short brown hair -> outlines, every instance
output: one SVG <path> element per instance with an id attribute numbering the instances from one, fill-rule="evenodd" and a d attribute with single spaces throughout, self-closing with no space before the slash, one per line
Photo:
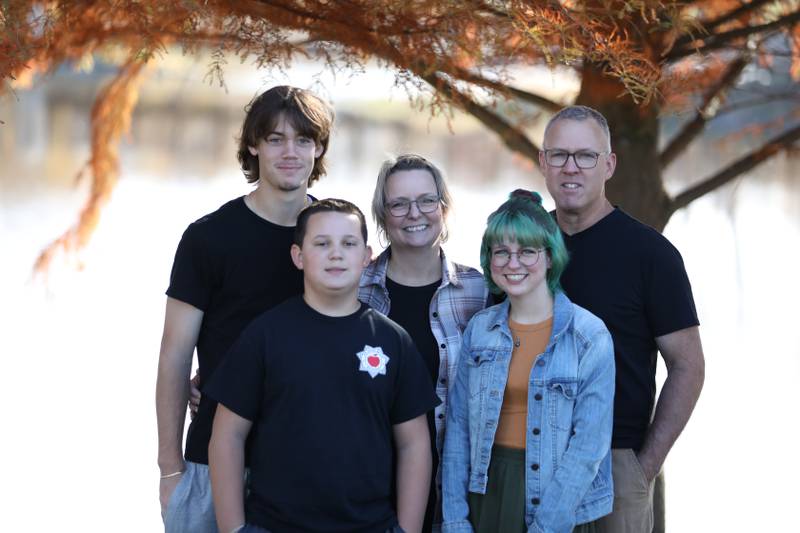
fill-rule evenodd
<path id="1" fill-rule="evenodd" d="M 361 232 L 365 245 L 367 244 L 368 236 L 368 232 L 365 217 L 362 211 L 354 204 L 346 200 L 331 198 L 314 201 L 308 205 L 299 213 L 295 229 L 293 243 L 302 247 L 303 240 L 307 229 L 308 221 L 313 214 L 324 212 L 335 212 L 347 215 L 353 214 L 358 218 Z"/>
<path id="2" fill-rule="evenodd" d="M 318 146 L 322 147 L 321 155 L 316 160 L 308 181 L 309 186 L 326 173 L 324 158 L 327 151 L 334 118 L 333 110 L 329 105 L 313 93 L 303 89 L 287 86 L 276 86 L 256 97 L 245 107 L 246 115 L 242 128 L 237 155 L 242 170 L 249 184 L 259 181 L 259 171 L 258 158 L 250 153 L 248 147 L 254 147 L 274 129 L 281 116 L 285 118 L 299 134 L 312 138 Z"/>

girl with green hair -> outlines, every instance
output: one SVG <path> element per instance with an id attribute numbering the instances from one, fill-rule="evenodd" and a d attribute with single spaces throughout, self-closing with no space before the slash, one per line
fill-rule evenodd
<path id="1" fill-rule="evenodd" d="M 490 291 L 507 296 L 503 302 L 475 314 L 464 333 L 456 380 L 451 388 L 443 458 L 443 531 L 582 533 L 594 532 L 593 521 L 611 512 L 613 501 L 610 449 L 615 371 L 612 339 L 602 321 L 568 299 L 558 281 L 569 259 L 558 225 L 542 206 L 540 194 L 517 189 L 488 219 L 481 246 L 481 262 Z"/>

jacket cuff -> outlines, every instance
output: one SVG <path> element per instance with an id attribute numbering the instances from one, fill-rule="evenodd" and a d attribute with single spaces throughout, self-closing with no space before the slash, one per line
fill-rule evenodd
<path id="1" fill-rule="evenodd" d="M 442 533 L 473 533 L 473 529 L 470 522 L 466 520 L 451 522 L 444 522 L 442 525 Z"/>

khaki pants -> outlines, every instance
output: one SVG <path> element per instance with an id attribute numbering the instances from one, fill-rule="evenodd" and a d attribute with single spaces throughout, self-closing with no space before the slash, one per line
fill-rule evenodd
<path id="1" fill-rule="evenodd" d="M 665 491 L 664 472 L 663 468 L 656 477 L 654 485 L 654 496 L 653 500 L 654 518 L 654 524 L 653 533 L 665 533 Z"/>
<path id="2" fill-rule="evenodd" d="M 601 518 L 597 522 L 597 533 L 652 533 L 654 525 L 653 501 L 654 487 L 654 482 L 647 482 L 646 478 L 633 450 L 629 449 L 612 449 L 612 471 L 614 486 L 614 499 L 613 510 L 611 514 Z"/>

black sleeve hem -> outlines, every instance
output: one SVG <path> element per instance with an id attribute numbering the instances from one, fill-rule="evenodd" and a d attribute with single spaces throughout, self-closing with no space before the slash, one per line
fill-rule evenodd
<path id="1" fill-rule="evenodd" d="M 165 292 L 166 296 L 190 305 L 205 313 L 207 309 L 207 303 L 200 298 L 197 298 L 192 295 L 177 290 L 171 286 Z"/>
<path id="2" fill-rule="evenodd" d="M 245 412 L 246 410 L 238 406 L 233 405 L 217 397 L 214 390 L 205 390 L 204 393 L 208 398 L 216 402 L 217 404 L 222 405 L 239 416 L 253 423 L 255 423 L 257 417 L 256 413 L 249 413 Z"/>
<path id="3" fill-rule="evenodd" d="M 431 403 L 429 407 L 421 409 L 411 409 L 407 412 L 404 412 L 393 417 L 391 420 L 392 425 L 397 425 L 408 421 L 423 415 L 432 410 L 442 403 L 440 399 L 436 397 L 435 401 Z"/>

